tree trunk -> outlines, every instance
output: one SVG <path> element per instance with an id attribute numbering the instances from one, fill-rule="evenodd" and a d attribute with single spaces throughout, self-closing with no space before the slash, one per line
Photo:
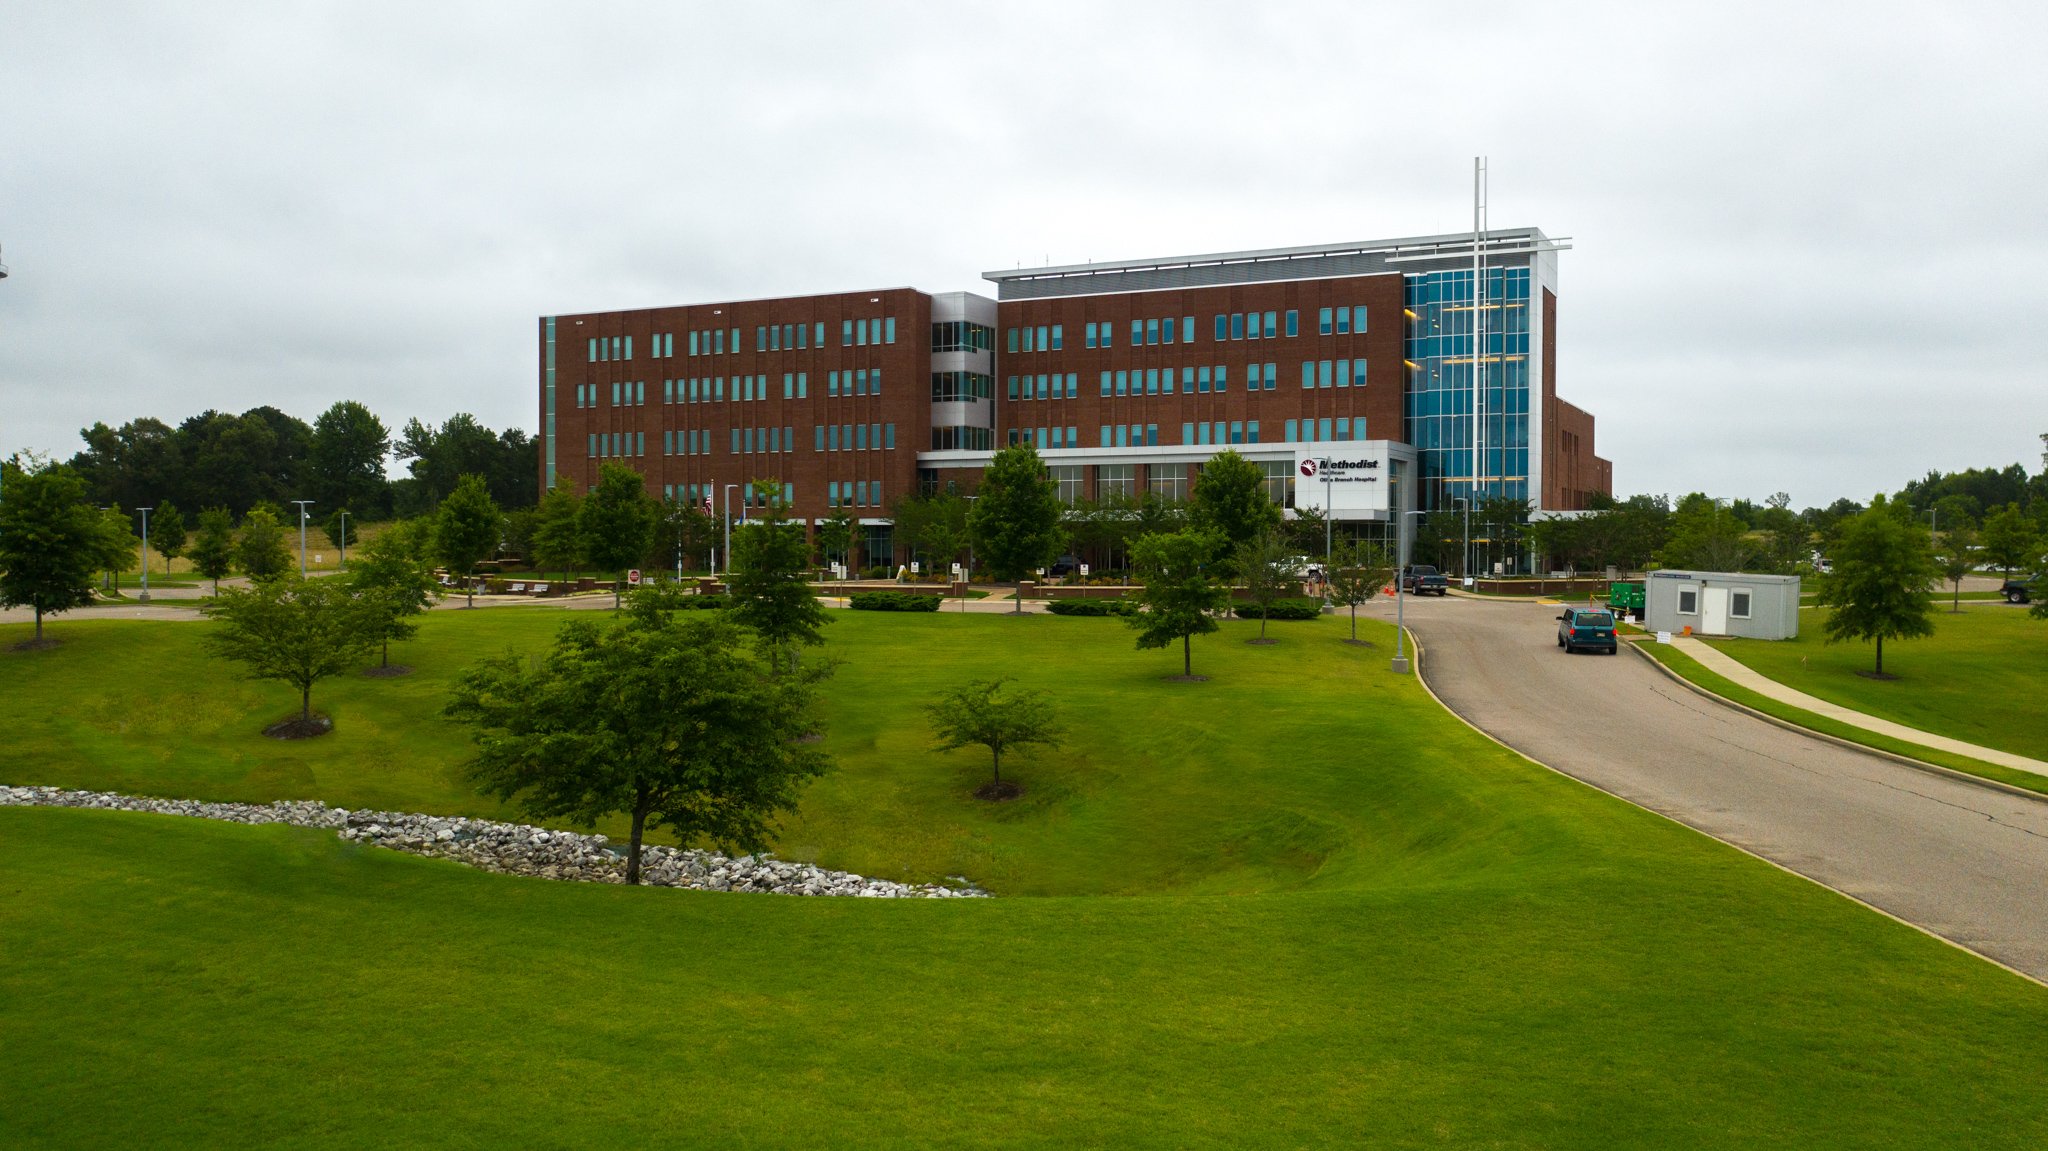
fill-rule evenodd
<path id="1" fill-rule="evenodd" d="M 647 806 L 644 802 L 634 808 L 632 819 L 627 867 L 625 882 L 629 885 L 638 885 L 640 881 L 640 863 L 645 822 L 648 814 Z"/>
<path id="2" fill-rule="evenodd" d="M 1358 604 L 1354 603 L 1350 605 L 1351 627 L 1351 633 L 1350 637 L 1353 642 L 1356 642 L 1356 613 Z"/>
<path id="3" fill-rule="evenodd" d="M 1192 678 L 1191 666 L 1191 637 L 1185 633 L 1183 637 L 1184 657 L 1184 677 Z"/>
<path id="4" fill-rule="evenodd" d="M 1881 678 L 1883 674 L 1882 667 L 1882 653 L 1883 637 L 1881 634 L 1876 637 L 1876 661 L 1875 674 Z"/>
<path id="5" fill-rule="evenodd" d="M 310 683 L 302 686 L 302 722 L 310 723 Z"/>
<path id="6" fill-rule="evenodd" d="M 39 644 L 43 639 L 43 609 L 38 605 L 35 609 L 35 641 Z"/>
<path id="7" fill-rule="evenodd" d="M 388 668 L 388 635 L 382 642 L 382 656 L 380 666 Z"/>
<path id="8" fill-rule="evenodd" d="M 1000 783 L 1000 746 L 991 746 L 993 758 L 993 776 L 994 782 Z"/>
<path id="9" fill-rule="evenodd" d="M 1259 634 L 1259 638 L 1262 642 L 1266 637 L 1266 632 L 1269 608 L 1262 606 L 1261 619 L 1261 629 Z"/>

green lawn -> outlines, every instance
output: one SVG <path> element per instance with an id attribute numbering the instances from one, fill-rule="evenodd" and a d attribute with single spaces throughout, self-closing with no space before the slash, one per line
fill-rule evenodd
<path id="1" fill-rule="evenodd" d="M 561 884 L 508 878 L 346 843 L 322 832 L 111 813 L 0 808 L 0 1146 L 1465 1146 L 2041 1147 L 2048 1135 L 2038 1098 L 2047 991 L 1807 883 L 1511 756 L 1435 708 L 1413 680 L 1387 673 L 1385 625 L 1362 620 L 1378 649 L 1348 648 L 1339 618 L 1274 626 L 1280 645 L 1245 646 L 1257 624 L 1233 622 L 1195 648 L 1207 685 L 1168 684 L 1178 653 L 1136 652 L 1119 620 L 834 613 L 827 651 L 845 661 L 828 690 L 835 773 L 817 782 L 783 836 L 784 854 L 896 877 L 967 874 L 1006 897 L 988 901 L 806 900 Z M 334 802 L 491 813 L 451 776 L 465 741 L 433 714 L 452 671 L 483 652 L 539 646 L 562 617 L 551 612 L 438 613 L 396 657 L 421 669 L 402 681 L 353 680 L 315 691 L 338 730 L 314 744 L 272 745 L 252 732 L 292 708 L 287 690 L 235 680 L 200 653 L 201 625 L 60 619 L 55 653 L 0 652 L 0 779 L 241 798 L 316 796 Z M 986 767 L 968 752 L 934 756 L 915 705 L 943 683 L 1004 670 L 1059 697 L 1074 731 L 1069 747 L 1005 763 L 1031 790 L 995 808 L 970 798 Z"/>
<path id="2" fill-rule="evenodd" d="M 1886 642 L 1884 671 L 1899 678 L 1882 682 L 1857 674 L 1874 668 L 1874 649 L 1870 643 L 1824 643 L 1824 611 L 1802 612 L 1800 638 L 1788 641 L 1709 640 L 1713 645 L 1767 677 L 1830 702 L 1919 729 L 2034 758 L 2048 760 L 2048 622 L 2031 618 L 2025 609 L 1983 603 L 1953 615 L 1943 606 L 1932 616 L 1936 635 L 1923 639 Z"/>

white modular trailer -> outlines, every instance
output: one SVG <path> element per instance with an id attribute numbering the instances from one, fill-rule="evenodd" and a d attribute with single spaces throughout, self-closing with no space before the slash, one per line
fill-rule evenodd
<path id="1" fill-rule="evenodd" d="M 1733 636 L 1771 640 L 1795 638 L 1798 633 L 1801 582 L 1799 576 L 1672 570 L 1650 571 L 1645 582 L 1645 623 L 1650 631 L 1716 636 Z"/>

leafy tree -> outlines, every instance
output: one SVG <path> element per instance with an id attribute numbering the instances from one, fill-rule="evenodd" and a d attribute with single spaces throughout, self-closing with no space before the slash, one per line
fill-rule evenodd
<path id="1" fill-rule="evenodd" d="M 972 682 L 944 691 L 925 708 L 937 737 L 936 750 L 949 751 L 969 746 L 986 747 L 992 754 L 992 786 L 1001 786 L 1000 768 L 1003 751 L 1035 744 L 1059 747 L 1064 734 L 1051 701 L 1041 692 L 1030 690 L 1005 690 L 1006 678 Z"/>
<path id="2" fill-rule="evenodd" d="M 1019 581 L 1050 562 L 1059 552 L 1065 538 L 1062 525 L 1063 506 L 1058 499 L 1056 484 L 1050 479 L 1034 445 L 1027 443 L 1007 447 L 996 453 L 984 475 L 968 516 L 968 530 L 979 562 L 985 562 L 998 580 Z M 1014 611 L 1022 612 L 1021 599 L 1017 600 Z"/>
<path id="3" fill-rule="evenodd" d="M 646 491 L 642 475 L 620 464 L 608 462 L 600 466 L 597 486 L 582 500 L 576 516 L 584 557 L 598 569 L 614 575 L 615 609 L 619 606 L 625 571 L 647 553 L 660 510 Z"/>
<path id="4" fill-rule="evenodd" d="M 79 432 L 88 448 L 74 456 L 69 465 L 86 484 L 89 503 L 140 508 L 178 492 L 183 470 L 176 431 L 157 419 L 144 417 L 113 429 L 100 422 Z"/>
<path id="5" fill-rule="evenodd" d="M 1234 557 L 1236 569 L 1250 599 L 1260 610 L 1260 632 L 1256 642 L 1265 643 L 1270 606 L 1301 578 L 1290 552 L 1291 545 L 1275 527 L 1267 527 L 1238 549 Z"/>
<path id="6" fill-rule="evenodd" d="M 1825 624 L 1826 643 L 1848 640 L 1876 640 L 1875 676 L 1883 679 L 1882 654 L 1884 639 L 1924 637 L 1933 633 L 1928 589 L 1939 577 L 1925 529 L 1915 520 L 1901 520 L 1880 494 L 1870 508 L 1844 523 L 1832 552 L 1833 574 L 1822 579 L 1816 603 L 1831 609 Z"/>
<path id="7" fill-rule="evenodd" d="M 2017 503 L 2009 503 L 1992 512 L 1984 522 L 1981 538 L 1982 551 L 1990 562 L 2000 567 L 2006 579 L 2010 579 L 2014 569 L 2028 564 L 2036 558 L 2037 535 L 2034 523 Z"/>
<path id="8" fill-rule="evenodd" d="M 277 516 L 267 508 L 259 506 L 251 510 L 243 521 L 240 538 L 235 547 L 233 564 L 254 581 L 263 582 L 280 578 L 292 569 L 293 564 L 285 538 L 285 532 Z"/>
<path id="9" fill-rule="evenodd" d="M 538 473 L 534 442 L 522 430 L 512 429 L 498 435 L 468 413 L 459 413 L 437 427 L 414 419 L 407 422 L 392 451 L 396 457 L 407 462 L 415 487 L 407 497 L 422 510 L 430 509 L 453 493 L 462 476 L 474 474 L 484 477 L 489 492 L 500 507 L 532 507 L 538 500 Z"/>
<path id="10" fill-rule="evenodd" d="M 1258 466 L 1237 452 L 1228 449 L 1218 453 L 1201 467 L 1189 504 L 1189 523 L 1192 528 L 1213 533 L 1223 542 L 1217 559 L 1227 566 L 1235 553 L 1263 532 L 1277 527 L 1282 522 L 1282 511 L 1265 493 L 1265 478 Z"/>
<path id="11" fill-rule="evenodd" d="M 1328 586 L 1333 601 L 1350 607 L 1351 625 L 1351 642 L 1357 643 L 1356 623 L 1358 606 L 1371 601 L 1391 582 L 1394 564 L 1382 546 L 1352 541 L 1339 546 L 1329 567 Z"/>
<path id="12" fill-rule="evenodd" d="M 1974 567 L 1977 557 L 1976 534 L 1968 527 L 1960 524 L 1946 531 L 1936 556 L 1942 575 L 1953 584 L 1952 614 L 1959 614 L 1960 584 Z"/>
<path id="13" fill-rule="evenodd" d="M 388 496 L 384 465 L 392 444 L 388 429 L 366 406 L 354 401 L 338 401 L 314 421 L 307 460 L 313 496 L 328 507 L 372 509 L 380 507 Z"/>
<path id="14" fill-rule="evenodd" d="M 467 606 L 473 607 L 474 581 L 469 578 L 476 564 L 491 555 L 496 549 L 501 533 L 501 515 L 482 475 L 468 474 L 461 478 L 435 514 L 434 525 L 435 552 L 451 572 L 464 579 Z"/>
<path id="15" fill-rule="evenodd" d="M 101 511 L 95 542 L 96 556 L 99 569 L 107 573 L 109 588 L 118 588 L 117 574 L 126 570 L 129 561 L 138 556 L 138 537 L 133 522 L 139 522 L 139 516 L 132 521 L 130 516 L 117 508 L 110 507 Z"/>
<path id="16" fill-rule="evenodd" d="M 583 563 L 583 540 L 579 523 L 580 497 L 566 487 L 556 487 L 542 497 L 530 538 L 530 561 L 538 571 L 560 571 L 565 581 L 570 571 Z"/>
<path id="17" fill-rule="evenodd" d="M 166 574 L 170 573 L 170 562 L 184 553 L 188 536 L 182 513 L 171 501 L 165 499 L 153 510 L 150 522 L 150 544 L 164 557 Z"/>
<path id="18" fill-rule="evenodd" d="M 321 529 L 331 545 L 338 549 L 344 549 L 356 545 L 359 535 L 359 518 L 355 512 L 345 507 L 338 510 L 324 520 Z"/>
<path id="19" fill-rule="evenodd" d="M 1746 527 L 1728 508 L 1701 493 L 1693 493 L 1681 500 L 1673 516 L 1670 533 L 1659 556 L 1664 566 L 1671 568 L 1723 572 L 1741 571 L 1750 551 L 1744 538 Z"/>
<path id="20" fill-rule="evenodd" d="M 828 562 L 837 562 L 851 566 L 850 554 L 855 536 L 856 523 L 850 511 L 840 508 L 819 522 L 816 535 L 818 547 Z"/>
<path id="21" fill-rule="evenodd" d="M 1323 555 L 1332 536 L 1328 528 L 1329 520 L 1323 509 L 1319 508 L 1297 509 L 1295 519 L 1283 521 L 1282 528 L 1287 544 L 1294 552 L 1305 555 Z M 1326 554 L 1325 559 L 1334 558 Z"/>
<path id="22" fill-rule="evenodd" d="M 28 606 L 35 612 L 35 644 L 43 643 L 43 617 L 93 602 L 92 583 L 104 557 L 102 517 L 85 499 L 86 485 L 71 468 L 48 463 L 28 471 L 17 458 L 0 464 L 0 607 Z"/>
<path id="23" fill-rule="evenodd" d="M 380 650 L 380 667 L 389 669 L 388 642 L 409 639 L 417 632 L 418 618 L 442 592 L 433 572 L 426 520 L 416 520 L 391 525 L 368 542 L 347 572 L 348 585 L 372 617 Z"/>
<path id="24" fill-rule="evenodd" d="M 822 643 L 821 628 L 828 620 L 805 577 L 809 550 L 803 525 L 787 519 L 779 482 L 755 482 L 755 490 L 766 495 L 766 515 L 745 525 L 735 535 L 733 562 L 727 579 L 731 619 L 758 634 L 771 672 L 779 672 L 782 654 L 787 654 L 791 671 L 797 666 L 798 646 Z"/>
<path id="25" fill-rule="evenodd" d="M 232 513 L 220 506 L 203 510 L 197 521 L 197 531 L 189 552 L 195 569 L 200 575 L 213 581 L 214 596 L 219 595 L 219 580 L 233 570 L 236 554 L 236 543 Z"/>
<path id="26" fill-rule="evenodd" d="M 968 523 L 969 502 L 951 491 L 945 491 L 928 498 L 928 513 L 910 538 L 917 551 L 921 552 L 934 572 L 942 573 L 958 560 L 972 541 Z"/>
<path id="27" fill-rule="evenodd" d="M 242 589 L 231 588 L 219 593 L 204 609 L 218 624 L 205 635 L 216 654 L 244 665 L 250 678 L 280 680 L 301 693 L 301 711 L 295 735 L 312 735 L 326 729 L 315 724 L 310 709 L 310 691 L 318 681 L 353 670 L 376 643 L 382 624 L 371 607 L 357 598 L 341 579 L 305 579 L 292 572 Z"/>
<path id="28" fill-rule="evenodd" d="M 533 817 L 566 817 L 587 824 L 622 811 L 631 818 L 626 883 L 638 884 L 645 829 L 667 826 L 682 844 L 704 837 L 728 848 L 758 849 L 765 844 L 773 815 L 793 807 L 801 784 L 829 766 L 825 755 L 803 739 L 812 732 L 811 691 L 805 676 L 768 677 L 747 652 L 738 626 L 706 614 L 635 610 L 602 626 L 586 618 L 564 623 L 549 653 L 533 662 L 512 653 L 485 661 L 463 674 L 445 713 L 476 726 L 477 754 L 467 766 L 468 775 L 485 793 L 512 800 Z"/>
<path id="29" fill-rule="evenodd" d="M 1183 644 L 1183 678 L 1192 679 L 1191 636 L 1215 632 L 1219 627 L 1210 614 L 1228 608 L 1229 596 L 1208 568 L 1223 545 L 1220 535 L 1193 528 L 1181 532 L 1141 536 L 1133 545 L 1133 558 L 1144 582 L 1140 598 L 1144 610 L 1127 618 L 1138 631 L 1137 648 L 1165 648 L 1177 639 Z"/>

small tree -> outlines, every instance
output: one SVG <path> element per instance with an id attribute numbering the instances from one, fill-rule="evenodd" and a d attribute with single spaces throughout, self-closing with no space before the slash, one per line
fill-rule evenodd
<path id="1" fill-rule="evenodd" d="M 1035 744 L 1059 747 L 1064 733 L 1058 723 L 1054 707 L 1042 692 L 1021 689 L 1004 691 L 1007 678 L 973 682 L 942 692 L 937 699 L 925 706 L 942 752 L 973 745 L 985 747 L 992 753 L 992 782 L 983 792 L 993 799 L 1004 784 L 999 771 L 1004 750 Z"/>
<path id="2" fill-rule="evenodd" d="M 381 618 L 338 579 L 304 579 L 292 573 L 259 582 L 246 589 L 226 589 L 203 610 L 217 622 L 205 637 L 218 655 L 245 665 L 250 678 L 280 680 L 301 693 L 301 713 L 297 723 L 278 732 L 295 738 L 319 734 L 328 729 L 312 720 L 309 691 L 319 680 L 344 673 L 359 665 L 381 633 Z"/>
<path id="3" fill-rule="evenodd" d="M 1264 475 L 1258 466 L 1232 449 L 1218 453 L 1202 466 L 1191 496 L 1189 507 L 1189 526 L 1214 533 L 1221 541 L 1218 559 L 1228 564 L 1243 547 L 1282 522 L 1282 510 L 1266 494 Z"/>
<path id="4" fill-rule="evenodd" d="M 1833 573 L 1822 580 L 1816 603 L 1831 610 L 1825 624 L 1826 642 L 1874 639 L 1876 646 L 1875 678 L 1884 678 L 1882 655 L 1884 639 L 1924 637 L 1934 632 L 1928 590 L 1939 576 L 1925 530 L 1916 522 L 1898 518 L 1880 494 L 1869 508 L 1843 524 L 1832 551 Z"/>
<path id="5" fill-rule="evenodd" d="M 1182 532 L 1142 536 L 1133 544 L 1132 553 L 1144 583 L 1140 598 L 1144 610 L 1128 618 L 1131 625 L 1139 631 L 1138 649 L 1164 648 L 1177 639 L 1183 644 L 1183 679 L 1194 680 L 1191 665 L 1191 636 L 1215 632 L 1219 627 L 1210 614 L 1228 607 L 1229 595 L 1207 568 L 1222 546 L 1221 538 L 1210 532 L 1192 529 Z"/>
<path id="6" fill-rule="evenodd" d="M 416 520 L 392 525 L 364 545 L 346 576 L 349 586 L 373 618 L 380 652 L 380 668 L 389 670 L 388 645 L 393 640 L 407 640 L 417 633 L 419 617 L 442 592 L 433 572 L 427 546 L 426 520 Z"/>
<path id="7" fill-rule="evenodd" d="M 196 571 L 213 582 L 213 595 L 219 595 L 219 580 L 231 572 L 235 562 L 236 544 L 232 514 L 226 508 L 217 507 L 203 510 L 198 519 L 197 530 L 189 553 Z"/>
<path id="8" fill-rule="evenodd" d="M 794 806 L 802 782 L 825 771 L 828 758 L 803 738 L 813 730 L 807 677 L 768 677 L 746 651 L 742 632 L 730 622 L 659 611 L 633 611 L 602 626 L 585 618 L 564 623 L 549 653 L 533 663 L 510 653 L 475 666 L 462 676 L 445 714 L 474 725 L 478 751 L 467 767 L 469 778 L 487 794 L 511 800 L 535 817 L 565 817 L 587 824 L 621 811 L 631 818 L 626 883 L 639 883 L 642 841 L 648 826 L 667 826 L 684 845 L 702 836 L 730 849 L 764 847 L 774 814 Z"/>
<path id="9" fill-rule="evenodd" d="M 1058 554 L 1064 539 L 1056 484 L 1050 478 L 1034 446 L 1027 443 L 1010 446 L 996 453 L 984 475 L 968 516 L 968 530 L 979 562 L 985 562 L 999 581 L 1020 581 L 1036 569 L 1045 566 Z M 1017 600 L 1014 610 L 1021 613 L 1021 598 Z"/>
<path id="10" fill-rule="evenodd" d="M 476 564 L 492 554 L 497 546 L 501 529 L 499 508 L 489 493 L 486 477 L 472 473 L 463 475 L 450 495 L 443 501 L 434 516 L 434 542 L 437 555 L 450 571 L 464 580 L 466 606 L 473 607 L 474 581 L 470 577 Z"/>
<path id="11" fill-rule="evenodd" d="M 1255 643 L 1268 643 L 1266 633 L 1271 604 L 1300 579 L 1300 573 L 1289 553 L 1290 544 L 1274 526 L 1263 529 L 1235 552 L 1235 567 L 1250 599 L 1260 610 L 1260 631 Z"/>
<path id="12" fill-rule="evenodd" d="M 93 578 L 101 568 L 104 534 L 99 513 L 85 501 L 85 485 L 75 472 L 62 465 L 43 465 L 32 472 L 9 460 L 0 464 L 0 555 L 0 607 L 30 606 L 35 614 L 34 644 L 43 644 L 43 617 L 93 602 Z"/>
<path id="13" fill-rule="evenodd" d="M 620 604 L 625 571 L 647 553 L 660 509 L 646 492 L 643 478 L 630 468 L 612 462 L 600 465 L 598 483 L 583 499 L 576 517 L 585 558 L 598 569 L 614 575 L 615 610 Z"/>
<path id="14" fill-rule="evenodd" d="M 1328 585 L 1331 597 L 1337 603 L 1346 605 L 1350 608 L 1351 632 L 1349 643 L 1359 643 L 1356 630 L 1358 606 L 1374 599 L 1391 580 L 1394 566 L 1384 547 L 1353 541 L 1338 547 L 1328 572 Z"/>
<path id="15" fill-rule="evenodd" d="M 578 521 L 581 499 L 567 487 L 557 487 L 548 491 L 538 506 L 535 526 L 531 534 L 531 560 L 537 571 L 560 571 L 565 582 L 570 571 L 583 563 L 583 541 Z"/>
<path id="16" fill-rule="evenodd" d="M 2030 562 L 2036 558 L 2037 533 L 2034 522 L 2018 504 L 2010 503 L 2000 507 L 1987 517 L 1983 525 L 1981 543 L 1985 557 L 2000 568 L 2008 581 L 2014 569 Z"/>
<path id="17" fill-rule="evenodd" d="M 1946 532 L 1936 556 L 1942 574 L 1953 586 L 1951 614 L 1960 614 L 1960 583 L 1974 568 L 1978 553 L 1975 534 L 1969 527 L 1958 524 Z"/>
<path id="18" fill-rule="evenodd" d="M 828 620 L 805 577 L 809 550 L 802 524 L 787 519 L 779 482 L 757 481 L 754 489 L 766 497 L 766 516 L 742 527 L 736 534 L 728 583 L 731 619 L 758 634 L 772 673 L 781 671 L 781 656 L 786 653 L 791 671 L 797 666 L 798 646 L 822 643 L 821 628 Z"/>
<path id="19" fill-rule="evenodd" d="M 819 522 L 816 535 L 817 545 L 828 564 L 837 556 L 837 562 L 851 566 L 849 555 L 855 535 L 855 522 L 850 512 L 841 507 Z"/>
<path id="20" fill-rule="evenodd" d="M 254 581 L 261 582 L 278 579 L 291 571 L 293 565 L 281 523 L 269 508 L 259 506 L 252 509 L 244 519 L 240 537 L 234 552 L 234 565 Z"/>
<path id="21" fill-rule="evenodd" d="M 129 561 L 136 556 L 139 540 L 134 526 L 137 521 L 117 508 L 109 507 L 100 513 L 94 545 L 99 568 L 108 574 L 108 584 L 118 593 L 118 573 L 124 571 Z"/>
<path id="22" fill-rule="evenodd" d="M 163 500 L 153 512 L 150 523 L 150 545 L 164 557 L 165 573 L 169 574 L 172 560 L 183 554 L 187 540 L 187 532 L 182 514 L 170 500 Z"/>

